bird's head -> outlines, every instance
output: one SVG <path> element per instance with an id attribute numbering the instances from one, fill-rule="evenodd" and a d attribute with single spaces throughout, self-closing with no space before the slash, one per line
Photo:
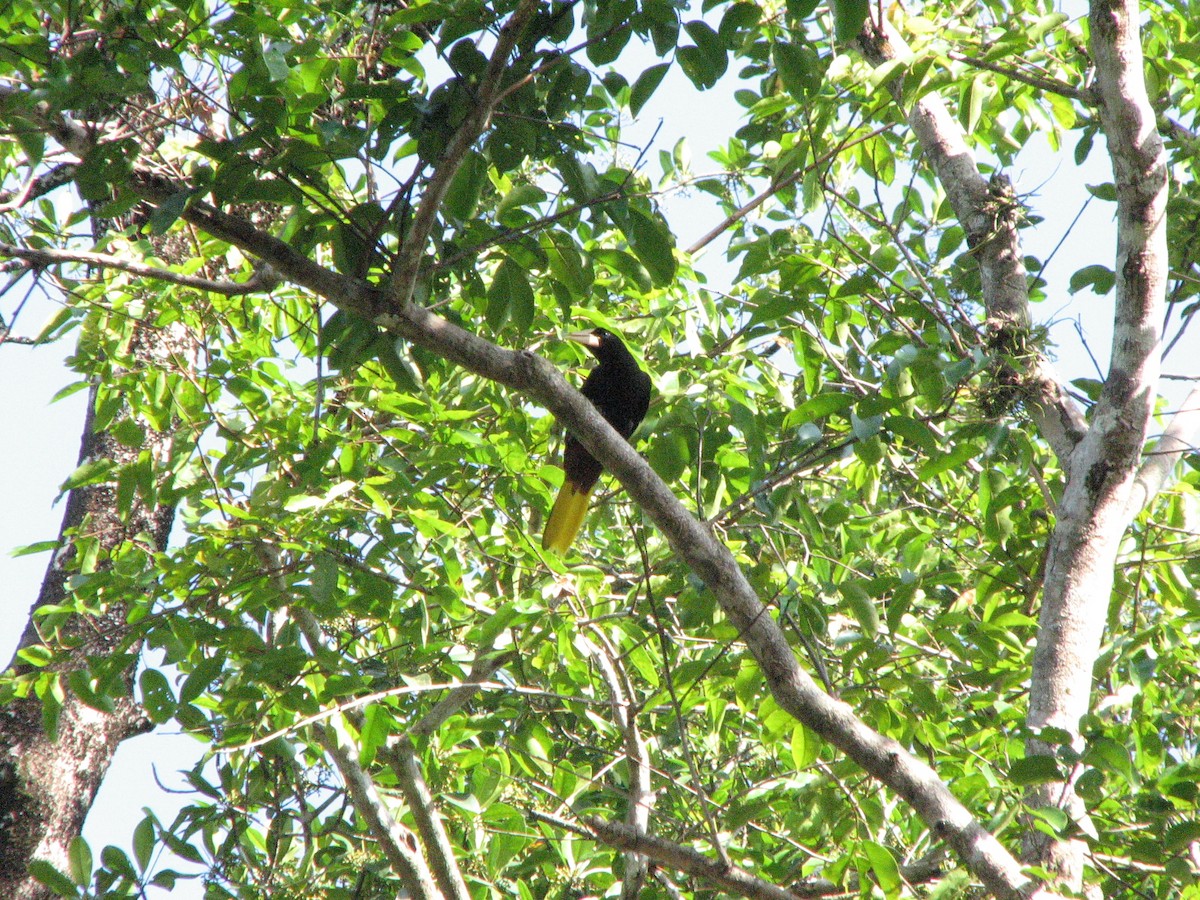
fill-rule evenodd
<path id="1" fill-rule="evenodd" d="M 588 348 L 597 359 L 603 360 L 607 357 L 627 352 L 620 338 L 609 330 L 602 328 L 595 328 L 589 330 L 568 334 L 567 338 Z"/>

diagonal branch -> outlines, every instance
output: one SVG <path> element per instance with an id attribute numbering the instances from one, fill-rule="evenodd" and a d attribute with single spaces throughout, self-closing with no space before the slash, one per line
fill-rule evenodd
<path id="1" fill-rule="evenodd" d="M 1019 209 L 1008 180 L 1000 176 L 985 181 L 962 130 L 938 94 L 929 92 L 918 99 L 906 113 L 908 122 L 944 190 L 963 229 L 980 272 L 988 329 L 993 349 L 1005 354 L 1011 347 L 1014 332 L 1027 331 L 1030 321 L 1027 277 L 1019 235 Z M 1087 429 L 1084 417 L 1045 357 L 1039 353 L 1025 364 L 1021 376 L 1036 427 L 1052 448 L 1064 470 L 1069 470 L 1073 451 Z M 902 58 L 903 40 L 885 19 L 880 27 L 869 20 L 857 42 L 866 60 L 876 66 Z M 893 80 L 890 88 L 897 103 L 902 99 L 902 83 Z"/>
<path id="2" fill-rule="evenodd" d="M 804 878 L 785 887 L 761 879 L 739 868 L 708 857 L 696 850 L 655 835 L 641 833 L 627 824 L 594 817 L 582 817 L 579 826 L 537 811 L 530 811 L 529 816 L 553 826 L 580 834 L 621 850 L 644 854 L 661 866 L 718 884 L 727 891 L 754 900 L 795 900 L 833 896 L 844 896 L 862 889 L 862 879 L 849 873 L 844 884 L 817 877 Z M 943 874 L 942 855 L 936 851 L 928 856 L 900 868 L 901 876 L 910 884 L 928 882 Z"/>
<path id="3" fill-rule="evenodd" d="M 390 291 L 391 297 L 402 307 L 411 301 L 428 239 L 445 195 L 465 155 L 487 126 L 496 106 L 504 96 L 498 91 L 509 57 L 526 25 L 538 6 L 537 0 L 523 0 L 501 29 L 486 70 L 479 83 L 474 105 L 449 142 L 436 166 L 398 253 Z"/>
<path id="4" fill-rule="evenodd" d="M 949 52 L 950 58 L 976 68 L 987 70 L 1038 89 L 1046 93 L 1054 93 L 1088 106 L 1094 106 L 1096 101 L 1092 92 L 1086 89 L 1080 89 L 1054 78 L 1032 75 L 1015 68 L 998 64 L 987 60 L 957 52 Z"/>
<path id="5" fill-rule="evenodd" d="M 756 900 L 799 900 L 804 897 L 821 896 L 821 894 L 796 892 L 757 877 L 737 866 L 712 859 L 695 850 L 661 838 L 655 835 L 642 833 L 630 825 L 589 816 L 580 819 L 585 834 L 605 844 L 627 852 L 643 854 L 668 867 L 705 880 L 735 895 Z M 559 820 L 531 810 L 530 815 L 534 818 L 559 827 L 567 824 Z"/>
<path id="6" fill-rule="evenodd" d="M 393 818 L 376 786 L 362 766 L 352 741 L 338 735 L 328 725 L 313 725 L 315 737 L 333 760 L 346 785 L 347 790 L 356 811 L 366 823 L 392 869 L 402 880 L 410 895 L 421 900 L 440 900 L 440 895 L 435 886 L 427 865 L 415 847 L 415 839 L 411 832 Z"/>
<path id="7" fill-rule="evenodd" d="M 1139 470 L 1132 489 L 1128 511 L 1130 515 L 1135 515 L 1146 507 L 1163 488 L 1175 467 L 1185 454 L 1195 450 L 1195 438 L 1200 429 L 1200 385 L 1193 389 L 1173 416 L 1167 428 Z"/>
<path id="8" fill-rule="evenodd" d="M 756 595 L 730 551 L 693 516 L 643 458 L 607 423 L 592 404 L 567 383 L 554 364 L 530 352 L 505 350 L 414 303 L 398 307 L 370 284 L 324 269 L 275 238 L 257 231 L 251 224 L 201 203 L 192 203 L 181 216 L 196 227 L 220 230 L 214 234 L 269 262 L 280 275 L 339 306 L 369 317 L 380 327 L 543 405 L 565 425 L 623 486 L 665 534 L 675 552 L 712 591 L 759 664 L 779 705 L 906 800 L 929 826 L 952 847 L 967 867 L 998 897 L 1018 898 L 1031 883 L 1014 857 L 973 817 L 926 764 L 915 758 L 898 743 L 875 732 L 855 716 L 849 706 L 826 695 L 801 668 L 783 632 Z M 147 198 L 173 193 L 167 187 L 142 177 L 137 184 Z"/>
<path id="9" fill-rule="evenodd" d="M 636 710 L 630 701 L 632 694 L 625 671 L 618 672 L 619 658 L 607 637 L 597 626 L 592 627 L 599 645 L 593 654 L 603 678 L 608 686 L 613 717 L 624 736 L 626 764 L 629 770 L 626 824 L 638 834 L 644 834 L 648 831 L 650 813 L 654 800 L 650 779 L 650 762 L 646 744 L 637 725 Z M 621 892 L 622 900 L 628 900 L 639 895 L 648 871 L 648 861 L 644 854 L 634 851 L 626 852 Z"/>
<path id="10" fill-rule="evenodd" d="M 367 825 L 393 871 L 403 882 L 410 896 L 423 900 L 443 900 L 443 896 L 435 886 L 433 875 L 415 836 L 393 817 L 374 781 L 361 763 L 354 741 L 331 725 L 315 722 L 311 727 L 315 737 L 334 761 L 355 810 Z M 319 654 L 323 647 L 320 626 L 315 616 L 304 607 L 294 607 L 292 612 L 314 655 Z M 277 548 L 264 542 L 259 549 L 269 559 L 271 572 L 281 571 Z M 457 900 L 462 895 L 450 895 Z"/>

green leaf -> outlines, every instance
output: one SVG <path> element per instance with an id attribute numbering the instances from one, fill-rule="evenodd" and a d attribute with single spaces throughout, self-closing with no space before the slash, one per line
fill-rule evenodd
<path id="1" fill-rule="evenodd" d="M 786 420 L 786 427 L 794 427 L 801 423 L 822 419 L 841 411 L 853 405 L 855 401 L 851 394 L 840 393 L 823 393 L 811 398 L 789 413 Z"/>
<path id="2" fill-rule="evenodd" d="M 850 417 L 852 432 L 859 441 L 865 441 L 877 435 L 881 431 L 884 417 L 880 415 L 867 415 L 860 417 L 857 410 L 852 410 Z"/>
<path id="3" fill-rule="evenodd" d="M 594 275 L 589 266 L 585 265 L 583 257 L 570 235 L 562 232 L 551 232 L 543 234 L 541 243 L 549 261 L 551 273 L 576 298 L 588 297 L 593 289 Z"/>
<path id="4" fill-rule="evenodd" d="M 71 841 L 68 847 L 68 859 L 72 878 L 77 886 L 86 888 L 91 882 L 92 876 L 93 857 L 88 843 L 81 836 L 76 836 Z"/>
<path id="5" fill-rule="evenodd" d="M 803 771 L 813 764 L 819 757 L 821 746 L 820 738 L 801 725 L 797 725 L 792 731 L 791 752 L 793 764 L 797 770 Z"/>
<path id="6" fill-rule="evenodd" d="M 968 461 L 981 453 L 982 448 L 969 443 L 959 443 L 948 452 L 931 460 L 919 469 L 919 476 L 922 481 L 927 481 L 942 473 L 960 468 Z"/>
<path id="7" fill-rule="evenodd" d="M 606 248 L 596 248 L 591 254 L 595 261 L 627 278 L 640 293 L 649 293 L 653 288 L 653 281 L 650 274 L 635 256 L 618 249 Z"/>
<path id="8" fill-rule="evenodd" d="M 1101 264 L 1094 264 L 1083 267 L 1072 274 L 1069 283 L 1069 293 L 1074 294 L 1090 286 L 1093 292 L 1099 295 L 1106 295 L 1113 289 L 1115 282 L 1115 274 L 1113 270 Z"/>
<path id="9" fill-rule="evenodd" d="M 1166 850 L 1173 853 L 1178 852 L 1200 840 L 1200 821 L 1193 819 L 1168 826 L 1164 835 L 1163 843 Z"/>
<path id="10" fill-rule="evenodd" d="M 861 579 L 853 578 L 839 585 L 839 591 L 856 619 L 859 623 L 865 635 L 872 638 L 877 637 L 879 630 L 879 618 L 875 600 Z"/>
<path id="11" fill-rule="evenodd" d="M 109 844 L 101 850 L 101 862 L 105 868 L 131 881 L 136 881 L 138 873 L 128 857 L 122 850 Z"/>
<path id="12" fill-rule="evenodd" d="M 319 606 L 327 606 L 332 603 L 338 585 L 339 573 L 338 561 L 330 553 L 319 553 L 314 556 L 310 592 L 315 603 Z"/>
<path id="13" fill-rule="evenodd" d="M 536 306 L 536 300 L 524 269 L 511 258 L 506 258 L 498 268 L 487 294 L 487 310 L 485 316 L 487 323 L 492 330 L 498 330 L 506 320 L 511 319 L 519 333 L 525 333 L 531 323 Z"/>
<path id="14" fill-rule="evenodd" d="M 823 76 L 819 59 L 816 53 L 808 46 L 779 42 L 772 46 L 772 61 L 785 88 L 798 103 L 807 103 L 810 95 L 820 89 Z"/>
<path id="15" fill-rule="evenodd" d="M 67 682 L 74 694 L 86 705 L 101 712 L 112 713 L 115 709 L 114 699 L 105 692 L 100 684 L 92 678 L 86 670 L 73 670 L 67 677 Z"/>
<path id="16" fill-rule="evenodd" d="M 703 57 L 705 70 L 713 85 L 725 73 L 728 63 L 727 53 L 723 42 L 718 34 L 705 22 L 701 20 L 692 20 L 684 24 L 684 29 L 696 44 L 697 48 Z"/>
<path id="17" fill-rule="evenodd" d="M 54 652 L 47 647 L 39 644 L 35 644 L 20 649 L 17 654 L 20 659 L 26 663 L 39 668 L 46 666 L 54 660 Z"/>
<path id="18" fill-rule="evenodd" d="M 864 841 L 860 846 L 868 861 L 875 879 L 879 886 L 889 898 L 897 896 L 904 882 L 900 874 L 897 861 L 890 849 L 883 845 L 873 841 Z"/>
<path id="19" fill-rule="evenodd" d="M 867 17 L 870 6 L 869 0 L 831 0 L 830 4 L 833 12 L 836 39 L 841 43 L 848 43 L 854 40 L 862 29 Z"/>
<path id="20" fill-rule="evenodd" d="M 173 716 L 178 705 L 168 680 L 159 669 L 145 669 L 139 678 L 143 706 L 151 720 L 156 724 L 161 724 L 167 721 Z"/>
<path id="21" fill-rule="evenodd" d="M 622 224 L 622 229 L 634 253 L 649 272 L 656 286 L 665 287 L 673 282 L 676 269 L 676 263 L 673 251 L 674 241 L 669 229 L 658 217 L 633 207 Z"/>
<path id="22" fill-rule="evenodd" d="M 51 890 L 60 897 L 77 897 L 81 896 L 80 888 L 75 885 L 72 880 L 52 866 L 49 862 L 42 860 L 31 860 L 27 867 L 29 874 L 37 881 Z"/>
<path id="23" fill-rule="evenodd" d="M 87 460 L 78 466 L 67 478 L 61 486 L 61 490 L 66 491 L 94 484 L 104 483 L 112 480 L 112 476 L 118 465 L 113 459 L 106 457 Z"/>
<path id="24" fill-rule="evenodd" d="M 157 236 L 165 234 L 184 212 L 191 199 L 192 194 L 190 190 L 178 192 L 158 203 L 150 217 L 151 233 Z"/>
<path id="25" fill-rule="evenodd" d="M 64 330 L 64 325 L 75 322 L 75 310 L 70 306 L 63 306 L 55 311 L 34 340 L 35 345 L 45 344 L 53 340 Z"/>
<path id="26" fill-rule="evenodd" d="M 1008 775 L 1009 779 L 1014 785 L 1023 786 L 1062 780 L 1063 776 L 1058 764 L 1053 757 L 1046 755 L 1035 755 L 1014 760 L 1010 765 Z"/>
<path id="27" fill-rule="evenodd" d="M 224 657 L 222 653 L 200 660 L 185 680 L 180 690 L 179 703 L 188 704 L 200 697 L 219 676 L 224 666 Z"/>
<path id="28" fill-rule="evenodd" d="M 635 119 L 662 82 L 670 67 L 670 63 L 660 63 L 651 66 L 644 70 L 635 81 L 630 92 L 630 110 Z"/>
<path id="29" fill-rule="evenodd" d="M 515 186 L 502 198 L 496 209 L 496 218 L 503 223 L 515 227 L 524 223 L 526 214 L 514 217 L 513 212 L 524 207 L 538 204 L 546 200 L 547 196 L 544 190 L 534 184 L 526 182 Z"/>
<path id="30" fill-rule="evenodd" d="M 139 872 L 145 872 L 150 864 L 156 845 L 156 832 L 154 819 L 148 814 L 135 827 L 133 835 L 133 849 Z"/>
<path id="31" fill-rule="evenodd" d="M 442 208 L 448 218 L 460 224 L 466 222 L 474 215 L 484 188 L 488 182 L 488 163 L 484 156 L 473 149 L 465 156 L 448 189 Z"/>
<path id="32" fill-rule="evenodd" d="M 360 733 L 360 756 L 363 765 L 369 765 L 374 759 L 378 748 L 384 744 L 395 728 L 395 721 L 390 712 L 385 706 L 379 703 L 370 703 L 364 712 L 362 729 Z"/>
<path id="33" fill-rule="evenodd" d="M 974 134 L 981 116 L 985 98 L 991 94 L 991 87 L 985 74 L 979 72 L 968 84 L 961 102 L 959 117 L 965 131 L 969 134 Z"/>

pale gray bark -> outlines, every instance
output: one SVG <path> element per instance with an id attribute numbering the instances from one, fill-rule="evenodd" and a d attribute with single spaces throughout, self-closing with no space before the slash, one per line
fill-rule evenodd
<path id="1" fill-rule="evenodd" d="M 927 93 L 917 100 L 907 114 L 908 122 L 946 194 L 965 233 L 980 274 L 988 338 L 995 352 L 1005 353 L 1012 338 L 1027 330 L 1030 325 L 1028 279 L 1018 227 L 1020 212 L 1007 178 L 984 179 L 960 125 L 937 93 Z M 1035 426 L 1054 452 L 1064 470 L 1069 472 L 1075 447 L 1088 429 L 1081 410 L 1068 394 L 1047 358 L 1037 351 L 1019 374 Z M 865 58 L 876 66 L 896 59 L 904 42 L 885 20 L 880 28 L 869 23 L 857 43 Z M 894 83 L 893 94 L 899 102 L 901 83 Z"/>
<path id="2" fill-rule="evenodd" d="M 1092 51 L 1097 77 L 1093 93 L 1075 98 L 1097 103 L 1106 135 L 1118 194 L 1117 296 L 1113 345 L 1108 375 L 1088 425 L 1044 360 L 1037 358 L 1026 374 L 1034 391 L 1034 423 L 1059 458 L 1067 479 L 1049 546 L 1030 690 L 1029 726 L 1035 733 L 1052 726 L 1077 739 L 1080 719 L 1089 710 L 1092 668 L 1099 651 L 1111 590 L 1118 546 L 1134 515 L 1160 490 L 1183 450 L 1197 416 L 1187 409 L 1175 418 L 1160 444 L 1161 457 L 1149 459 L 1138 474 L 1158 384 L 1159 346 L 1166 280 L 1165 210 L 1167 181 L 1163 148 L 1143 82 L 1136 2 L 1093 2 L 1090 16 Z M 982 179 L 961 129 L 937 94 L 926 94 L 908 113 L 909 122 L 967 233 L 982 275 L 982 295 L 991 328 L 1029 325 L 1027 284 L 1015 218 L 1004 213 L 1007 193 Z M 1055 840 L 1031 829 L 1025 856 L 1051 871 L 1073 890 L 1081 889 L 1085 846 L 1081 841 Z M 1028 796 L 1032 805 L 1059 806 L 1082 822 L 1085 813 L 1069 782 L 1040 785 Z M 895 58 L 898 38 L 885 22 L 880 28 L 868 27 L 859 45 L 875 65 Z M 1028 754 L 1053 754 L 1054 747 L 1035 739 L 1027 747 Z"/>
<path id="3" fill-rule="evenodd" d="M 1110 366 L 1087 434 L 1077 446 L 1049 547 L 1031 684 L 1028 723 L 1034 734 L 1047 727 L 1059 728 L 1078 740 L 1080 719 L 1088 711 L 1092 688 L 1092 671 L 1101 643 L 1120 540 L 1146 497 L 1133 494 L 1147 438 L 1160 374 L 1160 346 L 1167 277 L 1166 217 L 1167 183 L 1165 152 L 1145 88 L 1138 22 L 1139 10 L 1135 0 L 1096 0 L 1090 9 L 1091 52 L 1096 68 L 1095 89 L 1117 190 L 1116 304 Z M 1081 888 L 1086 847 L 1081 840 L 1053 839 L 1038 833 L 1032 835 L 1026 853 L 1075 889 Z M 1039 786 L 1032 794 L 1032 803 L 1065 807 L 1078 819 L 1084 814 L 1069 785 L 1053 783 Z M 1035 739 L 1030 741 L 1026 753 L 1053 753 L 1053 748 Z"/>

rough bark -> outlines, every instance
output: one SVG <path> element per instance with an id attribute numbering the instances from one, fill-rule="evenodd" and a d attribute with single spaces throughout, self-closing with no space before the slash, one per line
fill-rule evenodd
<path id="1" fill-rule="evenodd" d="M 26 873 L 29 862 L 38 858 L 66 872 L 68 845 L 78 834 L 120 742 L 150 729 L 150 723 L 130 696 L 117 700 L 110 712 L 89 707 L 67 688 L 53 737 L 44 729 L 42 699 L 33 695 L 10 700 L 0 715 L 0 896 L 14 900 L 43 900 L 53 895 Z M 73 489 L 68 497 L 57 551 L 51 560 L 11 667 L 17 674 L 31 674 L 31 668 L 19 657 L 20 650 L 44 644 L 62 652 L 51 668 L 65 677 L 69 672 L 86 668 L 88 657 L 109 657 L 118 651 L 136 659 L 138 645 L 131 643 L 125 603 L 115 603 L 96 615 L 76 615 L 56 634 L 42 636 L 33 612 L 41 606 L 71 604 L 72 533 L 84 532 L 101 545 L 101 559 L 123 543 L 133 541 L 148 543 L 151 550 L 164 550 L 175 513 L 171 506 L 148 506 L 138 498 L 126 518 L 118 514 L 113 484 L 98 484 Z M 145 449 L 160 460 L 169 453 L 173 435 L 147 429 L 143 446 L 127 447 L 107 432 L 93 429 L 96 389 L 92 390 L 79 461 L 110 459 L 119 465 L 132 464 Z M 181 351 L 181 339 L 169 330 L 141 326 L 130 352 L 150 367 L 163 356 Z M 131 688 L 135 665 L 132 661 L 120 677 Z"/>
<path id="2" fill-rule="evenodd" d="M 1165 157 L 1143 81 L 1136 2 L 1093 2 L 1090 17 L 1092 50 L 1098 73 L 1094 94 L 1075 98 L 1097 102 L 1108 143 L 1118 195 L 1117 297 L 1113 346 L 1108 375 L 1089 427 L 1042 359 L 1033 361 L 1025 383 L 1034 389 L 1035 424 L 1058 456 L 1068 479 L 1049 546 L 1031 683 L 1028 723 L 1035 734 L 1054 727 L 1077 742 L 1079 722 L 1089 707 L 1093 665 L 1099 651 L 1119 543 L 1131 520 L 1161 485 L 1176 460 L 1189 420 L 1176 422 L 1163 440 L 1166 457 L 1138 473 L 1156 393 L 1166 272 L 1165 219 L 1166 186 Z M 972 246 L 982 277 L 982 296 L 993 335 L 1007 323 L 1024 328 L 1029 322 L 1026 278 L 1015 220 L 1004 214 L 1006 191 L 983 180 L 957 123 L 936 95 L 925 95 L 908 113 L 909 123 L 942 183 Z M 1025 858 L 1042 866 L 1075 891 L 1081 889 L 1085 846 L 1079 840 L 1062 840 L 1031 830 L 1026 841 Z M 1079 822 L 1086 814 L 1069 781 L 1040 785 L 1026 797 L 1030 805 L 1063 807 Z M 875 65 L 897 57 L 892 43 L 899 39 L 884 26 L 868 25 L 859 46 Z M 1027 754 L 1054 754 L 1055 745 L 1035 739 L 1027 744 Z"/>

